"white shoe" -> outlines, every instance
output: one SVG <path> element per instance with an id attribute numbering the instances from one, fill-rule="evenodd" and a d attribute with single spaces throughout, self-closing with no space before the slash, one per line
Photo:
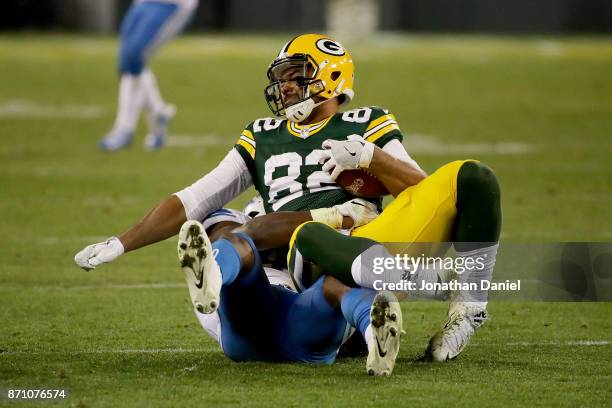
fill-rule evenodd
<path id="1" fill-rule="evenodd" d="M 100 140 L 99 145 L 100 149 L 110 152 L 119 150 L 127 147 L 130 145 L 134 135 L 134 131 L 127 131 L 113 130 L 107 134 Z"/>
<path id="2" fill-rule="evenodd" d="M 162 148 L 165 143 L 167 135 L 169 123 L 176 114 L 176 107 L 173 105 L 166 105 L 163 111 L 150 114 L 148 118 L 149 126 L 149 132 L 145 138 L 145 148 L 148 150 L 157 150 Z"/>
<path id="3" fill-rule="evenodd" d="M 192 220 L 184 223 L 179 233 L 178 248 L 178 254 L 180 265 L 185 274 L 192 302 L 196 310 L 201 313 L 209 314 L 214 312 L 218 308 L 220 301 L 220 292 L 222 284 L 222 279 L 219 267 L 213 256 L 213 253 L 210 241 L 201 223 L 197 221 Z"/>
<path id="4" fill-rule="evenodd" d="M 443 328 L 431 338 L 428 349 L 426 353 L 431 357 L 433 361 L 440 362 L 451 360 L 455 358 L 462 352 L 477 329 L 484 324 L 488 317 L 486 307 L 481 303 L 455 302 L 450 305 L 448 319 Z"/>
<path id="5" fill-rule="evenodd" d="M 400 337 L 405 333 L 402 327 L 402 315 L 400 305 L 395 296 L 392 292 L 384 291 L 377 294 L 372 304 L 370 313 L 371 319 L 370 329 L 371 337 L 368 342 L 368 355 L 366 364 L 366 368 L 369 375 L 383 376 L 387 376 L 392 373 L 399 350 L 400 344 Z"/>

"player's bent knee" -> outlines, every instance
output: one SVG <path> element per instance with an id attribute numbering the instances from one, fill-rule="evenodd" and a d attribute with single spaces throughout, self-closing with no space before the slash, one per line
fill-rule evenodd
<path id="1" fill-rule="evenodd" d="M 139 46 L 135 44 L 126 44 L 122 46 L 119 57 L 119 70 L 122 74 L 126 74 L 137 75 L 141 74 L 144 68 L 145 61 L 144 54 L 144 50 Z"/>
<path id="2" fill-rule="evenodd" d="M 473 164 L 478 164 L 479 162 L 475 160 L 471 159 L 465 159 L 463 160 L 457 160 L 449 162 L 438 168 L 435 172 L 428 176 L 425 180 L 429 178 L 436 179 L 436 183 L 443 184 L 449 183 L 455 187 L 456 187 L 457 180 L 462 168 L 466 166 L 469 167 Z"/>
<path id="3" fill-rule="evenodd" d="M 302 291 L 311 286 L 322 273 L 313 263 L 308 260 L 308 256 L 304 254 L 304 250 L 308 253 L 310 248 L 313 248 L 313 244 L 318 241 L 317 237 L 320 236 L 321 229 L 330 228 L 325 225 L 314 221 L 309 221 L 298 226 L 295 230 L 291 238 L 287 258 L 287 263 L 290 276 L 298 290 Z"/>
<path id="4" fill-rule="evenodd" d="M 469 160 L 464 162 L 461 166 L 459 170 L 457 183 L 459 188 L 468 189 L 473 192 L 478 191 L 492 193 L 498 196 L 500 190 L 499 183 L 493 170 L 489 167 L 481 162 Z"/>
<path id="5" fill-rule="evenodd" d="M 321 229 L 330 228 L 324 224 L 318 222 L 312 221 L 307 221 L 307 222 L 300 224 L 294 231 L 291 237 L 289 244 L 290 249 L 296 245 L 302 248 L 304 244 L 308 245 L 309 242 L 317 242 L 317 234 L 321 233 Z"/>
<path id="6" fill-rule="evenodd" d="M 223 231 L 223 232 L 219 234 L 218 240 L 226 240 L 232 244 L 235 245 L 239 244 L 242 240 L 231 231 Z"/>

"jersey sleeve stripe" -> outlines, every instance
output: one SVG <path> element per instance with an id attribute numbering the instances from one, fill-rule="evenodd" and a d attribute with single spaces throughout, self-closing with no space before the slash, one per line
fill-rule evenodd
<path id="1" fill-rule="evenodd" d="M 255 147 L 249 143 L 245 142 L 241 137 L 236 144 L 242 146 L 248 153 L 251 157 L 253 160 L 255 157 Z"/>
<path id="2" fill-rule="evenodd" d="M 396 121 L 394 120 L 388 120 L 386 121 L 381 123 L 377 126 L 364 133 L 363 138 L 367 139 L 382 129 L 392 124 L 398 125 Z"/>
<path id="3" fill-rule="evenodd" d="M 383 127 L 379 130 L 366 137 L 366 139 L 370 142 L 374 142 L 388 133 L 394 130 L 399 130 L 399 125 L 395 122 L 390 122 L 390 123 Z"/>
<path id="4" fill-rule="evenodd" d="M 388 121 L 386 120 L 391 120 L 396 121 L 396 117 L 392 114 L 388 114 L 380 117 L 376 119 L 371 122 L 366 130 L 366 132 L 367 132 L 376 127 L 382 123 Z"/>
<path id="5" fill-rule="evenodd" d="M 254 140 L 254 136 L 253 136 L 252 132 L 246 129 L 242 132 L 242 134 L 241 135 L 246 137 L 252 140 Z"/>
<path id="6" fill-rule="evenodd" d="M 256 145 L 255 141 L 244 136 L 241 136 L 239 139 L 249 144 L 255 148 L 256 146 Z"/>

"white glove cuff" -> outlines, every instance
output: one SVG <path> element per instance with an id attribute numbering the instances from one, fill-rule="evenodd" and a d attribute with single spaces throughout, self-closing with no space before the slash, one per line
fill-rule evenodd
<path id="1" fill-rule="evenodd" d="M 339 229 L 342 225 L 343 217 L 337 209 L 332 207 L 333 208 L 326 208 L 314 209 L 310 211 L 313 221 L 320 222 L 330 226 L 335 229 Z"/>
<path id="2" fill-rule="evenodd" d="M 113 247 L 117 254 L 117 256 L 121 256 L 125 251 L 125 249 L 122 243 L 117 236 L 111 236 L 107 241 L 109 246 Z"/>
<path id="3" fill-rule="evenodd" d="M 375 145 L 373 143 L 367 142 L 366 142 L 363 147 L 361 156 L 360 157 L 358 165 L 360 168 L 365 169 L 369 168 L 371 162 L 373 157 Z"/>

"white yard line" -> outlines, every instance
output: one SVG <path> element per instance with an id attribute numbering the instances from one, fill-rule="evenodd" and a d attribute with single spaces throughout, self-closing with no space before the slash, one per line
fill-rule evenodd
<path id="1" fill-rule="evenodd" d="M 407 134 L 404 138 L 404 145 L 409 154 L 438 155 L 461 154 L 469 155 L 480 154 L 513 155 L 530 153 L 535 150 L 532 145 L 525 143 L 512 141 L 493 143 L 471 143 L 467 140 L 460 143 L 449 143 L 442 141 L 437 137 L 432 135 L 414 134 Z"/>
<path id="2" fill-rule="evenodd" d="M 166 145 L 168 147 L 183 147 L 206 146 L 224 146 L 231 147 L 231 142 L 225 137 L 213 134 L 169 134 Z M 237 141 L 238 136 L 236 138 Z"/>
<path id="3" fill-rule="evenodd" d="M 98 285 L 93 285 L 73 286 L 64 288 L 60 286 L 56 287 L 59 289 L 72 290 L 88 290 L 111 289 L 168 289 L 185 288 L 188 286 L 184 283 L 132 283 L 134 284 L 120 285 L 106 285 L 102 286 Z"/>
<path id="4" fill-rule="evenodd" d="M 47 285 L 28 286 L 27 289 L 49 290 L 65 290 L 69 291 L 90 290 L 101 290 L 105 289 L 118 290 L 145 289 L 166 289 L 185 288 L 188 286 L 183 283 L 134 283 L 136 284 L 96 285 L 64 286 L 50 285 Z M 24 286 L 1 286 L 0 290 L 24 290 Z"/>
<path id="5" fill-rule="evenodd" d="M 474 346 L 484 346 L 488 347 L 492 346 L 499 347 L 562 347 L 585 346 L 603 346 L 612 345 L 612 340 L 577 340 L 573 341 L 553 341 L 531 342 L 525 341 L 519 342 L 497 343 L 477 343 L 471 344 Z"/>
<path id="6" fill-rule="evenodd" d="M 130 284 L 108 285 L 88 285 L 68 287 L 56 287 L 57 289 L 74 290 L 84 290 L 107 289 L 164 289 L 185 288 L 188 286 L 183 283 L 138 283 L 136 284 Z M 47 288 L 56 288 L 54 287 L 44 287 Z"/>
<path id="7" fill-rule="evenodd" d="M 155 349 L 120 349 L 101 349 L 81 350 L 67 351 L 45 350 L 37 350 L 29 351 L 25 350 L 21 351 L 5 351 L 4 353 L 0 353 L 0 356 L 5 355 L 30 354 L 54 354 L 63 355 L 100 354 L 175 354 L 188 353 L 205 352 L 210 350 L 204 349 L 189 349 L 177 348 Z"/>
<path id="8" fill-rule="evenodd" d="M 547 40 L 543 40 L 535 43 L 535 47 L 538 52 L 542 55 L 556 57 L 565 55 L 566 53 L 565 47 L 559 42 Z"/>
<path id="9" fill-rule="evenodd" d="M 94 354 L 173 354 L 196 353 L 208 352 L 211 349 L 204 349 L 162 348 L 154 348 L 150 349 L 146 348 L 114 348 L 109 349 L 89 349 L 68 351 L 54 350 L 30 350 L 8 351 L 0 352 L 0 356 L 8 355 L 36 354 L 41 355 L 71 355 Z M 574 347 L 579 346 L 583 347 L 598 346 L 607 346 L 612 344 L 612 340 L 578 340 L 574 341 L 557 342 L 553 341 L 545 342 L 520 342 L 498 343 L 473 343 L 469 346 L 476 347 L 489 347 L 493 346 L 502 348 L 507 347 L 531 347 L 535 346 L 542 347 Z"/>
<path id="10" fill-rule="evenodd" d="M 28 238 L 38 241 L 38 243 L 48 245 L 52 245 L 62 243 L 81 242 L 85 244 L 98 242 L 105 241 L 109 236 L 38 236 L 40 237 Z"/>
<path id="11" fill-rule="evenodd" d="M 530 153 L 536 149 L 530 144 L 513 141 L 509 141 L 493 143 L 472 143 L 468 141 L 464 141 L 460 143 L 449 143 L 442 141 L 437 137 L 432 135 L 416 134 L 406 134 L 404 140 L 404 144 L 407 150 L 411 154 L 436 155 L 463 154 L 482 154 L 513 155 Z M 228 138 L 223 136 L 212 134 L 172 134 L 168 136 L 167 147 L 194 147 L 198 146 L 209 147 L 207 146 L 229 147 L 231 142 L 228 142 Z"/>
<path id="12" fill-rule="evenodd" d="M 102 116 L 105 109 L 97 105 L 83 105 L 79 104 L 61 105 L 47 105 L 28 100 L 7 100 L 0 102 L 0 118 L 46 119 L 53 119 L 57 118 L 66 119 L 97 118 Z"/>

